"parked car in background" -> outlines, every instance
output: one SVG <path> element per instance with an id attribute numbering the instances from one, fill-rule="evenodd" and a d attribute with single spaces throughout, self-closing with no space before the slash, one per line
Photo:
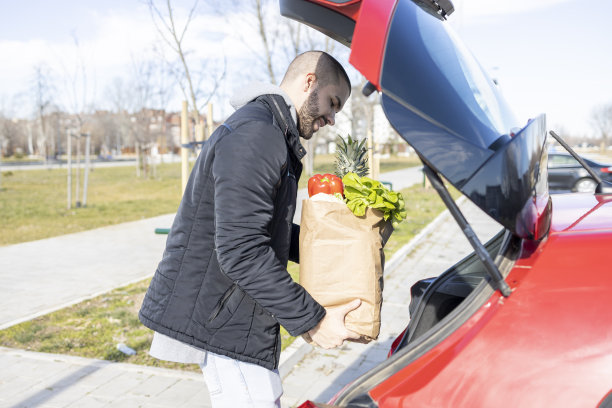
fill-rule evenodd
<path id="1" fill-rule="evenodd" d="M 369 82 L 363 90 L 366 95 L 378 90 L 384 114 L 401 137 L 417 152 L 432 183 L 476 251 L 438 276 L 405 288 L 406 322 L 401 335 L 394 341 L 388 358 L 370 371 L 353 380 L 328 403 L 306 401 L 301 407 L 387 408 L 410 407 L 612 407 L 612 193 L 549 195 L 546 116 L 540 115 L 526 123 L 518 123 L 498 89 L 444 20 L 454 11 L 450 0 L 280 0 L 281 14 L 309 25 L 350 48 L 350 62 Z M 504 227 L 487 245 L 481 244 L 447 191 L 439 175 Z M 597 191 L 612 191 L 612 186 L 600 183 Z M 531 63 L 527 55 L 517 55 L 526 67 Z"/>
<path id="2" fill-rule="evenodd" d="M 593 193 L 595 190 L 596 182 L 576 159 L 569 154 L 553 152 L 548 154 L 548 181 L 550 190 L 563 190 L 576 192 Z M 589 159 L 582 158 L 588 165 L 599 174 L 602 180 L 612 181 L 612 164 L 602 164 Z"/>

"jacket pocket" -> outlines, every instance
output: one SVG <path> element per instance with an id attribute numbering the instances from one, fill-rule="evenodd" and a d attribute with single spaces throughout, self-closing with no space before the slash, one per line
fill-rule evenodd
<path id="1" fill-rule="evenodd" d="M 205 326 L 210 329 L 217 329 L 221 327 L 229 321 L 240 305 L 245 296 L 243 291 L 234 283 L 223 295 L 212 311 L 207 321 Z"/>

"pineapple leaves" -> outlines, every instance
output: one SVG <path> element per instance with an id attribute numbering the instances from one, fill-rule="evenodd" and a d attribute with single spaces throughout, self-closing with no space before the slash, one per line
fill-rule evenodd
<path id="1" fill-rule="evenodd" d="M 340 135 L 338 138 L 336 157 L 336 175 L 342 178 L 348 173 L 353 172 L 360 176 L 364 176 L 369 172 L 368 164 L 367 149 L 365 146 L 366 141 L 365 139 L 360 142 L 349 135 L 346 141 Z"/>
<path id="2" fill-rule="evenodd" d="M 401 193 L 389 190 L 380 182 L 367 177 L 361 177 L 352 172 L 345 175 L 342 180 L 344 187 L 344 194 L 348 208 L 357 216 L 364 216 L 367 207 L 378 209 L 383 213 L 383 217 L 386 221 L 390 218 L 394 228 L 406 217 L 405 203 Z"/>

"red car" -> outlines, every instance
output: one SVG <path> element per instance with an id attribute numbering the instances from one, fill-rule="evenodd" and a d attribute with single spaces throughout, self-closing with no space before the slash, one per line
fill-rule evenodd
<path id="1" fill-rule="evenodd" d="M 301 407 L 612 407 L 612 187 L 602 180 L 593 194 L 549 195 L 547 181 L 546 124 L 544 114 L 524 124 L 518 123 L 499 91 L 444 21 L 454 10 L 449 0 L 280 0 L 281 14 L 317 29 L 351 48 L 350 61 L 369 81 L 363 93 L 379 92 L 384 113 L 401 137 L 417 151 L 423 162 L 425 171 L 474 248 L 474 253 L 436 278 L 421 281 L 411 288 L 410 318 L 404 331 L 394 342 L 388 359 L 344 388 L 328 405 L 307 401 Z M 445 188 L 440 175 L 505 228 L 486 245 L 480 243 Z"/>

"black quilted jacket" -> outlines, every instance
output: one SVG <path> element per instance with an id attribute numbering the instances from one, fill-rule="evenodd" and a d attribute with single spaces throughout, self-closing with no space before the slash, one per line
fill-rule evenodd
<path id="1" fill-rule="evenodd" d="M 313 328 L 325 314 L 325 310 L 298 284 L 292 280 L 286 269 L 288 258 L 298 262 L 299 227 L 292 223 L 296 205 L 297 184 L 301 171 L 300 159 L 305 155 L 296 126 L 282 97 L 277 95 L 263 95 L 236 111 L 205 143 L 192 172 L 168 237 L 165 251 L 144 299 L 139 315 L 141 322 L 153 330 L 197 347 L 271 369 L 277 368 L 280 354 L 279 322 L 295 337 Z"/>

